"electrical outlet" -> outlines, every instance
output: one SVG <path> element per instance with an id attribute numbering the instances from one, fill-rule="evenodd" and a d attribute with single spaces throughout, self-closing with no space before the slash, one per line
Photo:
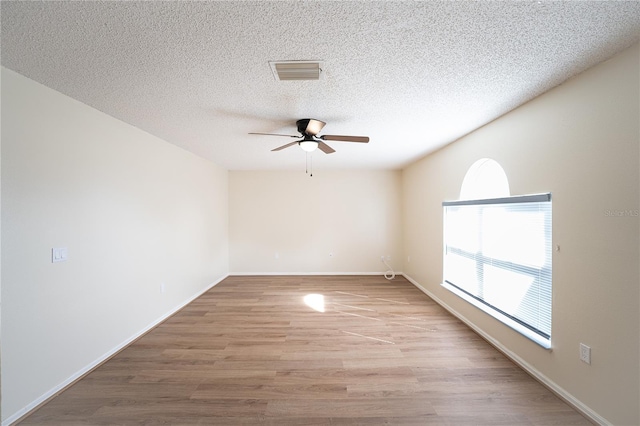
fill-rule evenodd
<path id="1" fill-rule="evenodd" d="M 164 282 L 163 282 L 161 283 L 160 284 L 160 293 L 165 293 L 166 289 L 166 286 Z"/>
<path id="2" fill-rule="evenodd" d="M 333 257 L 334 256 L 333 252 L 330 252 L 329 255 L 329 257 Z"/>
<path id="3" fill-rule="evenodd" d="M 386 257 L 386 261 L 388 262 L 391 261 L 391 255 L 387 255 Z"/>
<path id="4" fill-rule="evenodd" d="M 381 262 L 384 262 L 385 257 L 383 254 L 380 259 L 381 259 Z"/>
<path id="5" fill-rule="evenodd" d="M 582 343 L 580 343 L 580 360 L 588 364 L 591 364 L 591 348 L 588 346 Z"/>

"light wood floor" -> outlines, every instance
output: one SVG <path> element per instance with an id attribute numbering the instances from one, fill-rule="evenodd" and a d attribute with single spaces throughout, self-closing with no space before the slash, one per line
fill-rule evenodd
<path id="1" fill-rule="evenodd" d="M 42 424 L 69 425 L 132 425 L 136 424 L 207 425 L 519 425 L 582 425 L 590 423 L 400 276 L 390 283 L 382 277 L 286 277 L 229 277 L 215 287 L 25 419 L 21 425 Z M 324 312 L 315 311 L 302 301 L 310 293 L 324 296 Z"/>

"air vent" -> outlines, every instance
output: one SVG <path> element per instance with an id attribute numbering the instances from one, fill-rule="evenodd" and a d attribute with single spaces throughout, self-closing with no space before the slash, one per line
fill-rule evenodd
<path id="1" fill-rule="evenodd" d="M 299 80 L 321 80 L 323 73 L 323 63 L 320 61 L 274 61 L 269 62 L 276 80 L 284 81 Z"/>

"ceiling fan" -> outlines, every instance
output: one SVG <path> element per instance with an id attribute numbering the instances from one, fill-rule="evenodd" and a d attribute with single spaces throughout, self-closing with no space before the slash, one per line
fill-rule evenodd
<path id="1" fill-rule="evenodd" d="M 336 151 L 323 141 L 335 141 L 348 142 L 369 143 L 369 137 L 363 136 L 326 135 L 317 135 L 327 123 L 314 119 L 301 119 L 296 122 L 298 131 L 301 135 L 292 135 L 265 133 L 248 133 L 250 134 L 259 135 L 280 136 L 303 139 L 283 145 L 272 150 L 273 151 L 278 151 L 297 144 L 306 152 L 312 152 L 317 148 L 327 154 L 335 152 Z"/>

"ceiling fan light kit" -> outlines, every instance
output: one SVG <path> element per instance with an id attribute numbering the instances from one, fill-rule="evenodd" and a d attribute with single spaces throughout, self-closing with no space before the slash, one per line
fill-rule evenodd
<path id="1" fill-rule="evenodd" d="M 315 151 L 318 147 L 318 142 L 309 140 L 303 140 L 298 143 L 301 149 L 306 152 L 311 152 Z"/>

